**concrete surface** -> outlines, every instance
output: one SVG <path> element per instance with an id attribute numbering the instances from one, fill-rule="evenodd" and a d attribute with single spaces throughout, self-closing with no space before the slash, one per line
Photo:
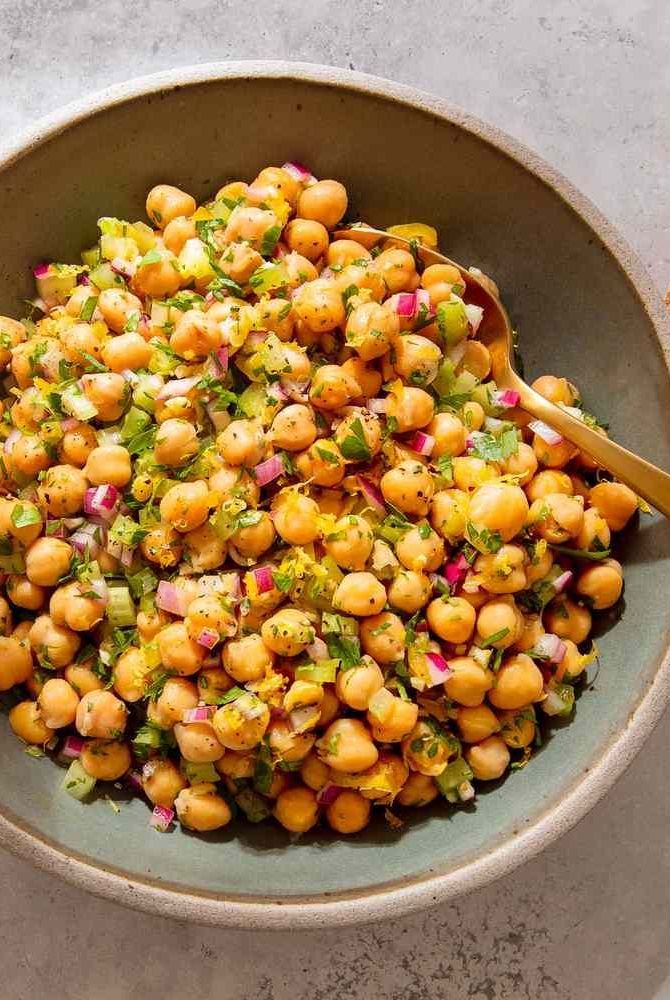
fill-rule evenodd
<path id="1" fill-rule="evenodd" d="M 300 935 L 227 933 L 153 919 L 92 898 L 48 878 L 8 856 L 0 855 L 0 939 L 4 956 L 0 997 L 21 1000 L 40 996 L 48 1000 L 120 1000 L 132 994 L 150 1000 L 186 995 L 227 1000 L 438 1000 L 442 998 L 647 1000 L 670 997 L 670 793 L 665 775 L 670 739 L 662 723 L 638 760 L 609 797 L 577 829 L 515 875 L 452 905 L 406 920 L 372 927 Z M 115 0 L 0 0 L 0 130 L 3 137 L 79 94 L 129 77 L 182 64 L 230 58 L 289 58 L 334 64 L 391 77 L 438 93 L 495 122 L 542 153 L 582 188 L 626 234 L 663 288 L 670 277 L 670 116 L 670 17 L 664 0 L 471 0 L 449 5 L 439 0 L 255 0 L 149 0 L 132 5 Z"/>

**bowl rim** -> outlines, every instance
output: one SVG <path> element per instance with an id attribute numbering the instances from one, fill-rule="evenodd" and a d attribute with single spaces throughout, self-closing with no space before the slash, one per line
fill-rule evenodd
<path id="1" fill-rule="evenodd" d="M 381 886 L 325 895 L 248 901 L 243 898 L 187 891 L 170 883 L 135 876 L 66 852 L 7 813 L 0 813 L 0 845 L 45 871 L 93 894 L 161 916 L 215 926 L 281 930 L 341 926 L 400 917 L 480 888 L 524 864 L 582 819 L 625 771 L 658 722 L 670 697 L 670 648 L 665 651 L 655 673 L 628 716 L 624 729 L 609 741 L 598 760 L 578 778 L 560 802 L 549 808 L 530 826 L 493 849 L 446 873 L 425 872 Z M 627 242 L 588 198 L 538 155 L 503 131 L 443 99 L 409 86 L 355 71 L 303 62 L 257 60 L 207 63 L 181 67 L 124 81 L 68 104 L 45 117 L 0 148 L 0 172 L 80 122 L 110 108 L 152 94 L 215 81 L 246 78 L 289 79 L 338 88 L 394 102 L 459 126 L 516 162 L 559 195 L 568 208 L 584 220 L 617 263 L 651 321 L 666 374 L 670 377 L 670 321 L 652 277 Z"/>

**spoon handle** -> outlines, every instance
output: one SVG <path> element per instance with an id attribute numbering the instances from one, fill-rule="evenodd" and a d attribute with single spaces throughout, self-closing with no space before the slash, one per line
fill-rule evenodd
<path id="1" fill-rule="evenodd" d="M 670 474 L 632 453 L 622 446 L 603 436 L 532 389 L 513 372 L 513 386 L 520 394 L 519 406 L 538 419 L 546 423 L 572 443 L 589 454 L 597 463 L 610 472 L 619 480 L 627 485 L 664 515 L 670 518 Z"/>

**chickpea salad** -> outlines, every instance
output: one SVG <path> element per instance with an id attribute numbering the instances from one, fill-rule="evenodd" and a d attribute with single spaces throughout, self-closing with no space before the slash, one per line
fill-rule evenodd
<path id="1" fill-rule="evenodd" d="M 638 498 L 550 428 L 519 410 L 517 393 L 499 390 L 490 377 L 490 353 L 477 337 L 484 311 L 468 301 L 461 272 L 449 265 L 421 266 L 418 247 L 437 245 L 436 230 L 421 223 L 395 226 L 377 247 L 333 235 L 349 205 L 345 186 L 291 163 L 263 169 L 252 182 L 228 182 L 204 205 L 177 187 L 160 183 L 146 197 L 148 224 L 101 217 L 99 241 L 77 263 L 43 263 L 34 269 L 37 293 L 28 319 L 0 318 L 0 362 L 4 370 L 0 520 L 0 682 L 12 730 L 34 756 L 48 756 L 66 768 L 61 791 L 82 802 L 113 783 L 149 801 L 152 827 L 213 831 L 240 815 L 253 823 L 272 817 L 291 834 L 303 834 L 321 821 L 341 835 L 363 831 L 377 805 L 396 828 L 405 809 L 426 806 L 441 796 L 450 809 L 475 800 L 477 788 L 527 764 L 541 740 L 541 720 L 571 716 L 586 667 L 598 654 L 591 642 L 592 614 L 614 606 L 623 592 L 622 566 L 610 556 L 612 539 L 638 509 Z M 546 374 L 533 383 L 540 393 L 596 426 L 567 379 Z M 409 250 L 393 245 L 392 235 L 410 238 Z"/>

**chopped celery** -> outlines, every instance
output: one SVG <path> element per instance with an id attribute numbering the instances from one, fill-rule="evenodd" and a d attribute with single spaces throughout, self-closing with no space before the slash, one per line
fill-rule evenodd
<path id="1" fill-rule="evenodd" d="M 158 583 L 157 577 L 149 567 L 144 567 L 143 569 L 127 578 L 131 592 L 134 598 L 138 599 L 147 594 L 151 593 L 157 589 Z"/>
<path id="2" fill-rule="evenodd" d="M 295 674 L 296 679 L 321 683 L 335 683 L 337 672 L 339 665 L 339 660 L 335 659 L 330 659 L 307 664 L 297 667 Z"/>
<path id="3" fill-rule="evenodd" d="M 455 792 L 459 785 L 472 779 L 473 773 L 465 758 L 460 757 L 448 764 L 444 770 L 434 778 L 442 794 L 446 796 L 448 792 Z"/>
<path id="4" fill-rule="evenodd" d="M 121 627 L 134 625 L 136 621 L 136 609 L 130 594 L 128 587 L 118 586 L 109 586 L 109 600 L 106 613 L 109 623 L 116 627 Z"/>
<path id="5" fill-rule="evenodd" d="M 220 776 L 212 763 L 194 763 L 186 760 L 182 760 L 182 770 L 185 776 L 191 785 L 206 782 L 216 783 L 220 780 Z"/>
<path id="6" fill-rule="evenodd" d="M 66 302 L 76 286 L 78 276 L 83 270 L 82 266 L 59 264 L 49 264 L 47 269 L 36 278 L 36 286 L 38 295 L 46 301 L 62 305 Z"/>
<path id="7" fill-rule="evenodd" d="M 254 823 L 263 822 L 271 813 L 271 809 L 269 804 L 265 798 L 257 792 L 250 788 L 244 788 L 235 798 L 235 802 L 245 815 L 248 821 Z"/>
<path id="8" fill-rule="evenodd" d="M 84 421 L 90 420 L 98 414 L 96 406 L 87 398 L 77 384 L 68 386 L 62 393 L 61 398 L 61 406 L 64 411 L 79 420 Z"/>
<path id="9" fill-rule="evenodd" d="M 133 547 L 139 543 L 146 535 L 147 531 L 131 518 L 124 515 L 118 514 L 109 531 L 109 540 L 120 544 L 124 546 Z"/>
<path id="10" fill-rule="evenodd" d="M 121 434 L 122 440 L 127 441 L 143 431 L 151 424 L 151 417 L 143 410 L 136 407 L 131 407 L 127 413 L 121 426 Z"/>
<path id="11" fill-rule="evenodd" d="M 164 384 L 161 375 L 157 374 L 142 376 L 135 386 L 133 392 L 133 401 L 135 406 L 150 414 L 154 412 L 156 407 L 156 396 Z"/>
<path id="12" fill-rule="evenodd" d="M 438 373 L 433 383 L 433 387 L 440 396 L 447 396 L 452 390 L 452 386 L 455 379 L 455 366 L 451 359 L 444 357 L 438 369 Z"/>
<path id="13" fill-rule="evenodd" d="M 276 263 L 266 262 L 254 271 L 249 280 L 249 284 L 256 294 L 259 295 L 281 287 L 287 284 L 289 280 L 289 276 L 286 267 L 282 262 Z"/>
<path id="14" fill-rule="evenodd" d="M 126 261 L 133 261 L 139 254 L 139 249 L 135 241 L 127 237 L 103 235 L 100 239 L 100 252 L 103 260 L 112 261 L 117 258 Z"/>
<path id="15" fill-rule="evenodd" d="M 545 714 L 551 716 L 565 717 L 571 714 L 574 707 L 575 697 L 574 688 L 568 684 L 561 684 L 552 681 L 546 689 L 546 699 L 539 704 Z"/>
<path id="16" fill-rule="evenodd" d="M 101 291 L 111 288 L 121 286 L 125 287 L 125 283 L 122 277 L 115 273 L 108 262 L 102 262 L 91 270 L 89 276 L 91 282 Z"/>
<path id="17" fill-rule="evenodd" d="M 463 301 L 459 299 L 452 299 L 438 303 L 436 314 L 437 323 L 441 335 L 447 347 L 452 347 L 459 343 L 466 338 L 468 331 L 468 319 Z"/>
<path id="18" fill-rule="evenodd" d="M 84 769 L 79 759 L 74 759 L 68 768 L 61 786 L 62 789 L 73 798 L 79 801 L 84 800 L 92 791 L 96 784 L 96 779 L 88 774 Z"/>
<path id="19" fill-rule="evenodd" d="M 353 618 L 332 613 L 324 612 L 322 618 L 322 629 L 324 633 L 336 634 L 352 636 L 358 636 L 358 622 Z"/>
<path id="20" fill-rule="evenodd" d="M 178 261 L 181 273 L 187 278 L 193 278 L 204 283 L 211 281 L 216 277 L 206 245 L 199 238 L 195 237 L 186 241 L 178 257 Z"/>
<path id="21" fill-rule="evenodd" d="M 257 417 L 263 422 L 264 426 L 269 426 L 280 408 L 281 402 L 268 394 L 266 385 L 258 383 L 251 383 L 239 396 L 238 405 L 240 410 L 249 418 Z"/>
<path id="22" fill-rule="evenodd" d="M 83 264 L 89 268 L 95 268 L 100 262 L 100 251 L 97 245 L 90 249 L 82 252 L 81 257 Z"/>

